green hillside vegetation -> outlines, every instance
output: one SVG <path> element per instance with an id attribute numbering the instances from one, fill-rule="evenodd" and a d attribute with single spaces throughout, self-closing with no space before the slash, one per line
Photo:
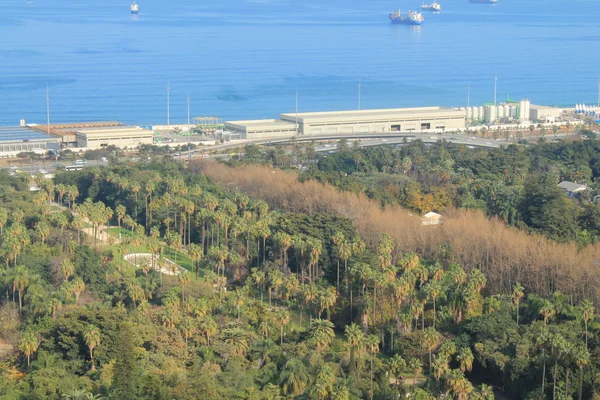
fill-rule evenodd
<path id="1" fill-rule="evenodd" d="M 494 289 L 479 267 L 464 268 L 449 257 L 421 257 L 403 247 L 391 232 L 366 240 L 353 220 L 325 209 L 309 212 L 272 207 L 265 201 L 242 192 L 235 180 L 219 184 L 173 160 L 165 158 L 144 163 L 59 173 L 53 181 L 40 181 L 41 191 L 30 193 L 23 181 L 0 171 L 0 399 L 381 399 L 414 398 L 494 399 L 495 395 L 518 399 L 592 399 L 600 388 L 598 325 L 593 300 L 555 292 L 545 296 L 515 280 L 507 283 L 509 290 Z M 167 258 L 187 270 L 175 276 L 158 272 L 160 267 L 170 268 Z M 136 252 L 152 254 L 136 267 L 122 256 Z"/>

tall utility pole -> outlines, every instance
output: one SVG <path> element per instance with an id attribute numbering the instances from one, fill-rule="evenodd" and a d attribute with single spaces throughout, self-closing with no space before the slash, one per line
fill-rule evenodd
<path id="1" fill-rule="evenodd" d="M 167 89 L 167 127 L 170 132 L 170 93 L 171 89 L 170 87 L 170 83 L 168 80 Z"/>
<path id="2" fill-rule="evenodd" d="M 187 100 L 187 121 L 188 129 L 189 131 L 190 123 L 190 103 L 191 97 L 190 99 L 189 90 L 188 93 L 186 100 Z"/>
<path id="3" fill-rule="evenodd" d="M 598 87 L 598 100 L 597 104 L 598 110 L 597 108 L 597 113 L 596 113 L 597 115 L 600 114 L 600 78 L 599 76 Z"/>
<path id="4" fill-rule="evenodd" d="M 361 110 L 361 85 L 359 82 L 358 87 L 358 110 Z"/>
<path id="5" fill-rule="evenodd" d="M 470 107 L 470 91 L 471 87 L 470 80 L 467 86 L 467 107 Z"/>
<path id="6" fill-rule="evenodd" d="M 47 122 L 47 134 L 50 135 L 50 105 L 49 90 L 48 85 L 47 83 L 46 94 L 46 102 Z"/>
<path id="7" fill-rule="evenodd" d="M 494 80 L 494 105 L 497 105 L 497 83 L 498 79 L 496 74 Z"/>
<path id="8" fill-rule="evenodd" d="M 299 133 L 298 115 L 298 91 L 296 90 L 295 100 L 296 106 L 296 135 L 300 134 Z"/>
<path id="9" fill-rule="evenodd" d="M 190 125 L 190 102 L 191 98 L 188 89 L 187 99 L 186 97 L 187 103 L 187 127 L 188 133 L 187 131 L 188 137 L 188 162 L 191 158 L 191 149 L 190 138 L 191 134 Z"/>

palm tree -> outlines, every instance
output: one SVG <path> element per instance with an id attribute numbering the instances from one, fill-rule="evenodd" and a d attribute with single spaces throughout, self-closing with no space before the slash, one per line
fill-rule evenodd
<path id="1" fill-rule="evenodd" d="M 295 297 L 299 289 L 299 282 L 296 276 L 297 275 L 290 274 L 286 279 L 283 285 L 284 292 L 286 301 L 288 302 L 290 301 L 290 297 Z"/>
<path id="2" fill-rule="evenodd" d="M 39 340 L 37 335 L 31 331 L 27 331 L 22 338 L 19 345 L 19 348 L 27 358 L 27 364 L 28 370 L 30 365 L 30 358 L 37 350 L 39 346 Z"/>
<path id="3" fill-rule="evenodd" d="M 519 323 L 519 305 L 524 296 L 524 288 L 518 283 L 517 283 L 513 286 L 512 295 L 512 300 L 516 307 L 516 318 L 517 326 Z"/>
<path id="4" fill-rule="evenodd" d="M 283 332 L 285 327 L 290 321 L 290 312 L 283 308 L 280 308 L 276 310 L 275 315 L 275 320 L 276 326 L 277 324 L 280 329 L 280 346 L 283 342 Z"/>
<path id="5" fill-rule="evenodd" d="M 237 319 L 239 322 L 240 316 L 240 310 L 243 305 L 244 305 L 246 298 L 245 293 L 241 290 L 239 289 L 234 292 L 233 297 L 233 301 L 235 308 L 236 306 L 237 314 Z"/>
<path id="6" fill-rule="evenodd" d="M 85 329 L 83 336 L 84 336 L 84 340 L 89 349 L 91 362 L 91 370 L 94 372 L 95 368 L 93 356 L 93 351 L 96 346 L 100 343 L 100 332 L 98 328 L 94 325 L 90 323 Z"/>
<path id="7" fill-rule="evenodd" d="M 261 304 L 263 301 L 263 294 L 264 286 L 266 278 L 264 271 L 260 270 L 257 268 L 253 268 L 251 272 L 251 277 L 252 281 L 260 291 L 261 295 Z"/>
<path id="8" fill-rule="evenodd" d="M 115 213 L 119 229 L 119 236 L 118 234 L 119 240 L 121 237 L 121 224 L 123 220 L 127 214 L 126 208 L 122 204 L 118 204 L 115 209 Z"/>
<path id="9" fill-rule="evenodd" d="M 478 395 L 478 399 L 481 400 L 494 400 L 495 398 L 494 392 L 492 387 L 488 385 L 484 384 L 483 383 L 480 387 Z"/>
<path id="10" fill-rule="evenodd" d="M 544 324 L 547 325 L 549 319 L 555 316 L 556 312 L 554 306 L 550 301 L 546 300 L 541 308 L 540 307 L 539 313 L 543 316 L 544 320 Z"/>
<path id="11" fill-rule="evenodd" d="M 207 316 L 201 324 L 200 329 L 202 333 L 206 336 L 208 346 L 210 346 L 210 338 L 214 336 L 217 332 L 218 331 L 218 327 L 215 321 L 209 316 Z"/>
<path id="12" fill-rule="evenodd" d="M 472 369 L 474 358 L 473 354 L 470 348 L 468 347 L 463 347 L 460 351 L 456 358 L 457 358 L 457 360 L 460 364 L 460 369 L 463 373 L 466 371 L 470 372 Z"/>
<path id="13" fill-rule="evenodd" d="M 370 396 L 371 400 L 373 399 L 374 392 L 373 369 L 373 362 L 375 353 L 379 350 L 380 337 L 376 335 L 368 335 L 365 340 L 367 348 L 370 354 Z"/>
<path id="14" fill-rule="evenodd" d="M 180 271 L 182 272 L 178 275 L 178 279 L 182 289 L 182 303 L 185 302 L 185 287 L 190 283 L 190 279 L 189 275 L 187 271 Z"/>
<path id="15" fill-rule="evenodd" d="M 553 399 L 556 399 L 556 384 L 558 369 L 558 364 L 561 357 L 564 353 L 568 351 L 569 345 L 567 341 L 563 336 L 559 334 L 554 334 L 550 339 L 552 347 L 552 351 L 554 356 L 555 362 L 553 377 L 554 380 L 553 385 Z"/>
<path id="16" fill-rule="evenodd" d="M 274 289 L 276 293 L 283 284 L 284 282 L 284 277 L 282 272 L 278 270 L 274 270 L 269 272 L 268 277 L 269 286 L 268 287 L 269 301 L 269 305 L 271 305 L 272 292 Z"/>
<path id="17" fill-rule="evenodd" d="M 318 351 L 322 350 L 329 345 L 335 336 L 334 331 L 334 324 L 327 320 L 317 319 L 313 319 L 310 324 L 309 331 L 309 337 L 314 343 Z"/>
<path id="18" fill-rule="evenodd" d="M 588 345 L 588 322 L 594 318 L 595 308 L 592 302 L 586 299 L 581 305 L 582 316 L 584 321 L 585 329 L 585 337 L 586 349 Z"/>
<path id="19" fill-rule="evenodd" d="M 199 261 L 202 259 L 203 255 L 203 250 L 201 246 L 197 244 L 193 243 L 190 243 L 187 250 L 188 254 L 194 265 L 196 277 L 197 280 L 199 276 Z"/>
<path id="20" fill-rule="evenodd" d="M 358 325 L 353 323 L 345 327 L 345 333 L 346 339 L 350 348 L 350 371 L 351 373 L 356 369 L 355 360 L 355 352 L 363 347 L 365 339 L 364 335 L 362 331 Z"/>
<path id="21" fill-rule="evenodd" d="M 76 305 L 78 305 L 78 301 L 81 293 L 85 290 L 85 284 L 83 280 L 79 277 L 76 277 L 74 280 L 69 283 L 70 288 L 71 292 L 75 295 L 76 303 Z"/>
<path id="22" fill-rule="evenodd" d="M 312 394 L 311 398 L 312 397 L 318 400 L 324 400 L 333 398 L 332 395 L 334 389 L 335 377 L 335 372 L 330 364 L 327 363 L 322 365 L 319 369 L 317 373 L 316 379 L 313 386 L 311 390 Z"/>
<path id="23" fill-rule="evenodd" d="M 24 266 L 16 266 L 9 276 L 12 282 L 13 294 L 16 289 L 19 295 L 19 312 L 23 311 L 22 310 L 22 303 L 23 291 L 28 287 L 30 278 L 29 274 L 29 270 Z"/>
<path id="24" fill-rule="evenodd" d="M 186 346 L 186 353 L 188 350 L 188 340 L 193 336 L 194 328 L 194 321 L 190 318 L 186 317 L 182 320 L 181 325 L 181 327 L 182 335 L 184 338 Z"/>
<path id="25" fill-rule="evenodd" d="M 432 369 L 432 351 L 438 346 L 440 342 L 440 338 L 438 332 L 434 328 L 430 327 L 423 332 L 422 339 L 425 347 L 428 351 L 429 355 L 429 372 L 431 375 Z"/>
<path id="26" fill-rule="evenodd" d="M 4 227 L 8 221 L 8 211 L 6 208 L 2 207 L 0 207 L 0 236 L 3 236 L 3 229 Z"/>
<path id="27" fill-rule="evenodd" d="M 436 329 L 436 300 L 442 292 L 442 286 L 440 280 L 432 280 L 425 285 L 425 292 L 428 298 L 432 299 L 433 311 L 433 328 Z"/>
<path id="28" fill-rule="evenodd" d="M 279 377 L 279 382 L 282 387 L 282 391 L 284 395 L 296 396 L 301 394 L 306 390 L 310 377 L 304 364 L 299 358 L 291 358 L 286 363 Z"/>
<path id="29" fill-rule="evenodd" d="M 248 334 L 245 330 L 238 328 L 233 328 L 224 330 L 222 335 L 225 343 L 230 346 L 232 354 L 236 356 L 242 356 L 246 354 L 248 350 Z"/>
<path id="30" fill-rule="evenodd" d="M 287 250 L 291 247 L 292 243 L 292 239 L 290 235 L 284 232 L 278 232 L 274 235 L 273 239 L 279 248 L 280 252 L 280 256 L 282 269 L 286 267 L 288 263 L 288 259 Z"/>
<path id="31" fill-rule="evenodd" d="M 388 365 L 389 371 L 394 375 L 396 387 L 399 389 L 400 385 L 400 378 L 402 370 L 406 367 L 406 362 L 400 355 L 396 354 L 388 360 Z"/>
<path id="32" fill-rule="evenodd" d="M 585 366 L 589 364 L 590 360 L 590 354 L 586 347 L 584 348 L 580 346 L 575 348 L 574 353 L 574 358 L 575 362 L 579 368 L 579 373 L 578 396 L 578 400 L 582 400 L 583 373 L 583 370 Z"/>
<path id="33" fill-rule="evenodd" d="M 468 394 L 472 392 L 473 388 L 469 381 L 465 378 L 461 371 L 457 370 L 452 370 L 448 376 L 448 383 L 453 393 L 456 394 L 458 400 L 463 400 L 467 399 Z"/>
<path id="34" fill-rule="evenodd" d="M 408 368 L 411 372 L 413 375 L 413 380 L 412 391 L 414 394 L 414 390 L 416 383 L 416 378 L 422 371 L 422 363 L 416 358 L 411 358 L 408 363 Z"/>

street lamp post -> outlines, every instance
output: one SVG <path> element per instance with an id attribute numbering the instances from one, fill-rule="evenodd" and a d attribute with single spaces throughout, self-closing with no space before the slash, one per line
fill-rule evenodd
<path id="1" fill-rule="evenodd" d="M 168 80 L 167 89 L 167 126 L 169 132 L 170 130 L 170 93 L 171 89 L 170 87 L 170 83 Z"/>

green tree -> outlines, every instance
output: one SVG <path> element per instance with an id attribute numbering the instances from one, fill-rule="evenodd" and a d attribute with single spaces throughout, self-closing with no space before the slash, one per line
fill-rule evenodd
<path id="1" fill-rule="evenodd" d="M 126 322 L 121 324 L 117 338 L 116 348 L 119 350 L 116 354 L 116 360 L 114 366 L 114 373 L 112 383 L 112 390 L 117 399 L 132 400 L 137 399 L 137 389 L 139 386 L 139 375 L 138 364 L 136 354 L 134 338 L 131 325 Z"/>
<path id="2" fill-rule="evenodd" d="M 89 324 L 85 329 L 83 334 L 84 340 L 89 349 L 91 364 L 91 370 L 94 371 L 95 367 L 93 355 L 93 351 L 96 346 L 100 343 L 100 331 L 94 324 Z"/>
<path id="3" fill-rule="evenodd" d="M 318 351 L 322 350 L 328 346 L 329 346 L 335 336 L 334 331 L 334 326 L 331 322 L 327 320 L 317 319 L 313 319 L 310 324 L 309 329 L 309 336 L 315 345 Z"/>
<path id="4" fill-rule="evenodd" d="M 302 394 L 306 389 L 310 380 L 308 372 L 302 360 L 295 358 L 291 358 L 286 363 L 279 377 L 279 382 L 282 388 L 283 394 L 286 395 L 296 396 Z"/>
<path id="5" fill-rule="evenodd" d="M 31 331 L 27 331 L 23 336 L 19 344 L 19 348 L 22 353 L 26 356 L 27 360 L 27 367 L 29 370 L 31 356 L 37 351 L 40 344 L 39 340 L 38 335 Z"/>
<path id="6" fill-rule="evenodd" d="M 519 311 L 521 300 L 523 299 L 524 295 L 524 289 L 522 285 L 521 286 L 518 282 L 513 286 L 512 293 L 512 298 L 514 305 L 515 303 L 516 311 L 516 318 L 517 326 L 519 323 Z"/>

